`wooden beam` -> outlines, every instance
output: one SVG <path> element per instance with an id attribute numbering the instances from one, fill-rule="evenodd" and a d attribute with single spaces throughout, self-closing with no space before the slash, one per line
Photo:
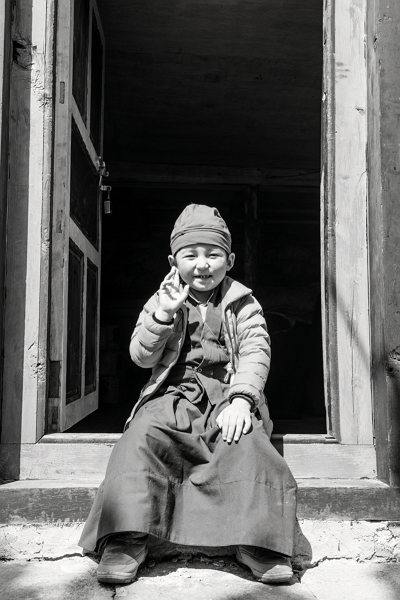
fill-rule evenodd
<path id="1" fill-rule="evenodd" d="M 323 182 L 322 224 L 323 282 L 324 346 L 327 402 L 331 419 L 328 429 L 345 444 L 371 444 L 373 440 L 372 415 L 369 282 L 369 261 L 367 240 L 368 208 L 367 181 L 367 79 L 365 45 L 365 26 L 367 5 L 357 0 L 330 0 L 324 5 L 324 31 L 325 45 L 323 105 L 324 119 L 323 148 Z"/>
<path id="2" fill-rule="evenodd" d="M 17 472 L 20 479 L 34 480 L 41 479 L 63 480 L 70 479 L 87 479 L 100 478 L 104 475 L 111 452 L 115 443 L 120 436 L 107 434 L 96 439 L 93 435 L 77 434 L 60 434 L 60 438 L 53 438 L 53 434 L 46 437 L 48 442 L 52 437 L 57 443 L 22 444 L 19 448 L 14 444 L 5 444 L 0 447 L 0 472 L 5 480 L 13 478 Z M 313 477 L 317 478 L 326 477 L 340 479 L 372 479 L 376 477 L 376 469 L 375 448 L 371 445 L 343 445 L 319 438 L 310 441 L 307 436 L 278 436 L 272 436 L 272 443 L 286 460 L 295 478 Z M 70 443 L 62 443 L 64 439 L 70 439 Z M 305 438 L 306 443 L 301 443 L 301 438 Z M 84 455 L 85 461 L 81 460 Z"/>
<path id="3" fill-rule="evenodd" d="M 388 418 L 388 394 L 384 359 L 387 354 L 384 331 L 385 315 L 385 296 L 383 292 L 385 283 L 384 262 L 385 230 L 383 209 L 381 134 L 380 81 L 387 74 L 385 66 L 381 74 L 381 66 L 385 60 L 382 55 L 382 51 L 386 53 L 392 43 L 396 45 L 395 36 L 385 41 L 390 43 L 388 48 L 382 36 L 378 35 L 383 24 L 387 27 L 386 19 L 379 15 L 380 11 L 378 7 L 379 1 L 371 0 L 369 6 L 366 35 L 367 64 L 368 68 L 368 160 L 369 230 L 368 234 L 371 275 L 370 280 L 370 294 L 372 374 L 371 380 L 374 404 L 374 430 L 377 454 L 377 469 L 378 477 L 387 483 L 391 481 L 390 468 L 391 457 L 389 453 L 388 434 L 389 425 Z M 396 456 L 395 462 L 399 465 L 399 460 Z M 394 381 L 392 385 L 397 386 L 398 382 Z M 384 11 L 386 15 L 386 2 Z"/>
<path id="4" fill-rule="evenodd" d="M 14 5 L 12 33 L 15 51 L 11 74 L 8 203 L 13 209 L 8 211 L 7 228 L 7 259 L 5 317 L 3 406 L 2 423 L 2 443 L 36 442 L 44 433 L 47 392 L 47 334 L 49 289 L 50 238 L 53 86 L 52 81 L 53 66 L 54 0 L 18 0 Z"/>
<path id="5" fill-rule="evenodd" d="M 198 165 L 157 164 L 127 163 L 106 163 L 110 174 L 110 182 L 114 185 L 118 183 L 132 184 L 154 184 L 209 185 L 272 186 L 279 186 L 309 188 L 318 188 L 320 175 L 319 171 L 296 169 L 274 168 L 254 168 Z"/>
<path id="6" fill-rule="evenodd" d="M 398 32 L 400 17 L 400 3 L 396 0 L 371 0 L 369 4 L 366 43 L 368 64 L 369 108 L 368 171 L 369 175 L 369 235 L 371 274 L 370 287 L 371 309 L 372 383 L 373 392 L 378 476 L 391 485 L 400 487 L 400 380 L 399 375 L 400 315 L 399 311 L 400 299 L 399 281 L 400 265 L 400 205 L 399 154 L 400 134 L 398 124 L 400 118 L 398 65 L 400 58 L 400 42 Z"/>
<path id="7" fill-rule="evenodd" d="M 7 195 L 9 145 L 10 98 L 11 53 L 11 0 L 6 0 L 0 3 L 0 356 L 3 357 L 4 328 L 4 315 L 6 259 L 6 243 Z M 3 388 L 2 378 L 3 370 L 2 358 L 0 364 L 0 390 L 4 389 Z"/>
<path id="8" fill-rule="evenodd" d="M 298 509 L 297 518 L 340 520 L 397 520 L 400 508 L 400 489 L 390 488 L 377 481 L 355 480 L 312 480 L 299 480 Z"/>
<path id="9" fill-rule="evenodd" d="M 358 520 L 374 520 L 397 521 L 400 509 L 400 490 L 386 486 L 380 482 L 363 480 L 301 479 L 299 483 L 297 517 L 305 519 Z M 100 480 L 95 481 L 72 480 L 54 481 L 17 481 L 0 486 L 0 524 L 35 523 L 76 523 L 85 521 L 92 505 Z"/>

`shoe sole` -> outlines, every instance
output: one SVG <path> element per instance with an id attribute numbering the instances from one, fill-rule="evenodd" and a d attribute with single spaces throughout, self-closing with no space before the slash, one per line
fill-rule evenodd
<path id="1" fill-rule="evenodd" d="M 146 559 L 148 554 L 148 550 L 147 546 L 144 550 L 144 554 L 143 559 L 139 553 L 138 558 L 139 558 L 139 562 L 136 568 L 132 573 L 128 573 L 121 571 L 112 571 L 108 570 L 103 573 L 97 569 L 97 578 L 98 582 L 102 583 L 113 584 L 127 584 L 132 583 L 135 579 L 137 575 L 138 569 L 142 566 Z"/>
<path id="2" fill-rule="evenodd" d="M 270 574 L 272 575 L 258 573 L 242 561 L 236 555 L 236 560 L 241 566 L 247 570 L 250 570 L 255 580 L 261 582 L 265 584 L 274 583 L 287 583 L 291 581 L 293 576 L 293 572 L 285 574 Z"/>
<path id="3" fill-rule="evenodd" d="M 134 573 L 129 573 L 129 574 L 122 572 L 113 572 L 107 571 L 109 572 L 103 574 L 99 573 L 97 575 L 97 580 L 102 583 L 113 584 L 120 584 L 124 583 L 127 584 L 133 582 L 136 577 L 138 568 Z"/>
<path id="4" fill-rule="evenodd" d="M 257 580 L 265 584 L 274 583 L 289 583 L 292 579 L 293 575 L 293 571 L 291 574 L 286 574 L 278 575 L 280 574 L 275 575 L 271 575 L 267 576 L 263 575 Z"/>

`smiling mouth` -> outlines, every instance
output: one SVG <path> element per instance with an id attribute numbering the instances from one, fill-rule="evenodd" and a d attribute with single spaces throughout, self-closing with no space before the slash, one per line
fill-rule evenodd
<path id="1" fill-rule="evenodd" d="M 210 275 L 196 275 L 198 276 L 194 276 L 194 278 L 199 279 L 206 279 L 212 276 Z"/>

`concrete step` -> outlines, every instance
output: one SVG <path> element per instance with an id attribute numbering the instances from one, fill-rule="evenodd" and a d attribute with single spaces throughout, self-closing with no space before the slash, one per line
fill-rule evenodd
<path id="1" fill-rule="evenodd" d="M 239 566 L 233 557 L 225 557 L 224 561 L 209 565 L 194 559 L 184 567 L 184 563 L 164 562 L 154 565 L 149 561 L 139 572 L 137 581 L 130 585 L 104 585 L 97 582 L 95 564 L 87 558 L 79 557 L 72 557 L 53 562 L 13 562 L 0 564 L 0 597 L 16 600 L 27 600 L 27 598 L 47 598 L 53 600 L 75 600 L 79 598 L 86 600 L 110 600 L 124 598 L 155 600 L 162 598 L 169 600 L 207 600 L 211 599 L 226 600 L 238 600 L 242 599 L 265 600 L 316 600 L 314 594 L 295 577 L 290 585 L 278 586 L 267 586 L 253 580 L 250 573 Z"/>
<path id="2" fill-rule="evenodd" d="M 125 598 L 152 600 L 188 600 L 298 600 L 386 600 L 398 600 L 400 596 L 400 564 L 367 561 L 363 564 L 355 560 L 343 559 L 333 556 L 330 560 L 326 558 L 315 568 L 308 569 L 302 576 L 294 577 L 291 584 L 279 586 L 264 585 L 253 580 L 250 572 L 241 568 L 232 555 L 206 562 L 200 556 L 187 560 L 147 560 L 139 572 L 137 580 L 130 585 L 99 585 L 96 576 L 96 564 L 89 559 L 73 554 L 63 555 L 58 542 L 59 552 L 46 559 L 42 555 L 0 561 L 0 598 L 16 600 L 38 599 L 65 600 L 109 600 Z M 47 537 L 42 531 L 42 536 Z"/>
<path id="3" fill-rule="evenodd" d="M 296 525 L 294 544 L 293 565 L 298 572 L 331 561 L 336 562 L 340 560 L 375 563 L 400 562 L 400 524 L 395 522 L 314 520 L 300 519 Z M 31 562 L 37 565 L 42 561 L 52 563 L 81 556 L 81 550 L 77 544 L 84 527 L 83 523 L 61 523 L 43 524 L 12 524 L 0 526 L 0 566 L 15 561 Z M 177 567 L 189 567 L 194 560 L 205 568 L 213 568 L 223 562 L 227 565 L 235 557 L 235 547 L 202 547 L 180 546 L 150 536 L 148 561 L 150 567 L 159 562 L 171 561 Z M 11 593 L 3 597 L 14 598 Z"/>
<path id="4" fill-rule="evenodd" d="M 15 600 L 39 599 L 64 600 L 110 600 L 124 598 L 155 600 L 162 598 L 169 600 L 207 600 L 211 599 L 226 600 L 338 600 L 397 600 L 400 596 L 400 564 L 392 562 L 388 564 L 361 564 L 353 560 L 339 560 L 325 561 L 316 568 L 310 569 L 300 578 L 295 576 L 290 584 L 281 586 L 264 585 L 253 580 L 250 573 L 240 567 L 232 557 L 226 557 L 222 560 L 205 563 L 196 558 L 188 562 L 148 561 L 139 572 L 137 581 L 130 585 L 99 585 L 96 578 L 96 565 L 87 558 L 73 556 L 52 560 L 9 561 L 0 563 L 0 597 Z"/>
<path id="5" fill-rule="evenodd" d="M 392 488 L 377 480 L 363 479 L 320 479 L 298 478 L 299 492 L 298 517 L 302 519 L 357 520 L 376 520 L 397 521 L 400 513 L 400 489 Z M 15 523 L 77 523 L 85 521 L 100 481 L 98 476 L 82 479 L 58 480 L 23 480 L 6 483 L 0 486 L 0 524 Z"/>

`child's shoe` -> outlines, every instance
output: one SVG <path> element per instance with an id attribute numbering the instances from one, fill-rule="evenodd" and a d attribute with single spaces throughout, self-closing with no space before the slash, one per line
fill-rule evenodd
<path id="1" fill-rule="evenodd" d="M 147 554 L 147 542 L 148 536 L 136 537 L 128 532 L 111 535 L 105 541 L 101 559 L 98 566 L 97 575 L 98 582 L 113 584 L 126 584 L 131 582 L 135 579 L 139 566 L 145 561 Z"/>
<path id="2" fill-rule="evenodd" d="M 252 546 L 239 545 L 236 549 L 236 558 L 239 563 L 249 568 L 252 572 L 254 578 L 263 583 L 287 583 L 293 578 L 293 573 L 289 557 L 286 557 L 265 549 Z"/>

